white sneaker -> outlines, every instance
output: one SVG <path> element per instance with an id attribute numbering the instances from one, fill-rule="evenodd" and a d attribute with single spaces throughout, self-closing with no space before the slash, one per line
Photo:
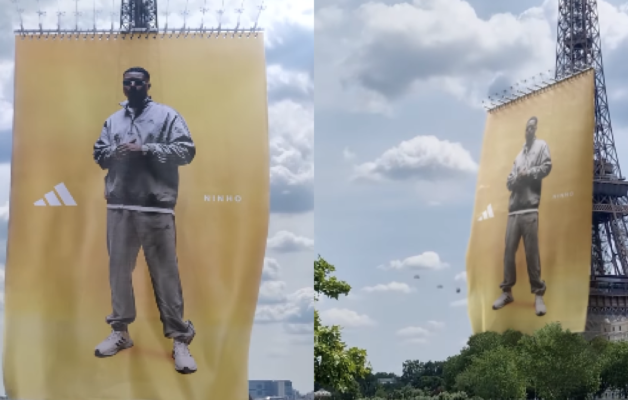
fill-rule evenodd
<path id="1" fill-rule="evenodd" d="M 513 302 L 514 301 L 514 297 L 513 297 L 511 292 L 503 292 L 498 299 L 494 302 L 493 307 L 492 305 L 493 310 L 498 310 Z"/>
<path id="2" fill-rule="evenodd" d="M 174 339 L 173 355 L 172 356 L 174 360 L 175 364 L 175 370 L 182 374 L 190 374 L 196 372 L 197 368 L 195 361 L 190 352 L 187 344 L 181 341 Z"/>
<path id="3" fill-rule="evenodd" d="M 113 356 L 122 350 L 130 348 L 134 345 L 133 341 L 132 341 L 128 332 L 117 331 L 113 331 L 110 335 L 96 347 L 95 352 L 95 356 L 101 358 Z"/>

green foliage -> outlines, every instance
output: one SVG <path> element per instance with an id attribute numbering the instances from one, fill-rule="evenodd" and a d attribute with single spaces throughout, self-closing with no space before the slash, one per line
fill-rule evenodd
<path id="1" fill-rule="evenodd" d="M 352 287 L 346 282 L 339 280 L 334 276 L 330 275 L 337 270 L 335 267 L 319 256 L 318 259 L 314 261 L 314 282 L 315 300 L 318 300 L 321 294 L 331 299 L 337 300 L 341 294 L 348 295 Z"/>
<path id="2" fill-rule="evenodd" d="M 472 357 L 471 364 L 457 378 L 457 385 L 460 390 L 476 395 L 483 398 L 512 399 L 520 399 L 525 398 L 527 379 L 519 367 L 516 349 L 498 345 L 497 347 L 484 351 L 480 355 Z"/>
<path id="3" fill-rule="evenodd" d="M 462 351 L 443 362 L 407 360 L 403 363 L 401 376 L 384 372 L 372 373 L 365 350 L 348 346 L 342 339 L 342 328 L 338 326 L 326 326 L 321 323 L 319 312 L 315 309 L 314 324 L 315 343 L 314 353 L 315 387 L 324 388 L 334 393 L 333 400 L 464 400 L 541 398 L 545 400 L 587 399 L 607 389 L 617 390 L 628 396 L 628 342 L 610 342 L 600 337 L 587 341 L 582 335 L 563 330 L 560 324 L 550 324 L 531 335 L 511 330 L 502 333 L 486 332 L 471 336 Z M 351 285 L 334 277 L 335 267 L 319 256 L 314 262 L 315 288 L 315 302 L 322 296 L 336 300 L 342 295 L 349 295 Z M 394 383 L 380 383 L 381 378 L 394 378 Z"/>
<path id="4" fill-rule="evenodd" d="M 325 326 L 321 322 L 318 310 L 314 310 L 314 369 L 316 385 L 338 393 L 351 395 L 353 399 L 360 393 L 360 386 L 358 380 L 370 374 L 371 369 L 367 359 L 367 351 L 354 347 L 349 348 L 342 340 L 341 327 L 337 326 Z M 320 257 L 314 262 L 315 278 L 314 288 L 317 302 L 321 294 L 331 299 L 337 299 L 342 294 L 347 295 L 351 288 L 349 284 L 330 275 L 335 271 L 335 267 Z"/>
<path id="5" fill-rule="evenodd" d="M 357 400 L 389 400 L 393 399 L 408 400 L 484 400 L 477 397 L 469 397 L 466 393 L 462 392 L 452 392 L 454 393 L 443 392 L 437 395 L 431 396 L 423 393 L 419 393 L 420 391 L 411 394 L 401 398 L 401 395 L 393 393 L 386 393 L 382 392 L 380 395 L 373 397 L 365 398 L 361 398 Z"/>
<path id="6" fill-rule="evenodd" d="M 471 336 L 460 353 L 449 358 L 444 362 L 425 362 L 418 360 L 406 360 L 402 366 L 402 373 L 397 379 L 397 384 L 380 385 L 374 376 L 391 377 L 395 374 L 371 374 L 360 383 L 360 392 L 364 398 L 388 400 L 462 400 L 543 398 L 545 400 L 562 399 L 581 400 L 590 399 L 608 389 L 616 390 L 628 396 L 628 342 L 610 342 L 600 336 L 588 342 L 583 335 L 563 330 L 559 324 L 550 324 L 531 335 L 527 335 L 511 330 L 503 333 L 487 332 Z"/>
<path id="7" fill-rule="evenodd" d="M 465 348 L 457 355 L 448 358 L 443 365 L 443 380 L 445 389 L 450 391 L 457 388 L 457 377 L 470 366 L 473 359 L 480 356 L 485 352 L 501 346 L 508 348 L 516 348 L 520 340 L 525 336 L 519 331 L 509 330 L 501 334 L 494 332 L 486 332 L 477 334 L 470 337 Z"/>
<path id="8" fill-rule="evenodd" d="M 457 382 L 457 377 L 462 373 L 463 373 L 467 366 L 467 360 L 463 353 L 449 357 L 444 363 L 443 370 L 443 380 L 445 389 L 449 391 L 455 389 Z M 465 352 L 466 348 L 461 351 Z"/>
<path id="9" fill-rule="evenodd" d="M 435 393 L 441 391 L 444 386 L 444 381 L 442 376 L 443 362 L 434 362 L 430 361 L 426 362 L 422 362 L 418 360 L 406 360 L 402 366 L 402 375 L 400 379 L 400 382 L 411 387 L 420 389 L 427 393 Z"/>
<path id="10" fill-rule="evenodd" d="M 606 346 L 602 349 L 603 359 L 602 364 L 601 379 L 605 387 L 614 390 L 619 390 L 624 396 L 628 395 L 628 342 L 618 342 L 610 343 L 606 342 Z"/>
<path id="11" fill-rule="evenodd" d="M 501 335 L 501 344 L 506 347 L 511 348 L 516 348 L 522 338 L 526 336 L 521 332 L 510 329 L 506 331 Z"/>
<path id="12" fill-rule="evenodd" d="M 582 335 L 562 330 L 560 324 L 555 323 L 547 325 L 538 331 L 533 336 L 523 337 L 520 342 L 520 363 L 522 370 L 528 378 L 538 397 L 548 400 L 580 397 L 585 394 L 594 393 L 598 390 L 600 383 L 600 376 L 603 359 L 600 355 L 595 353 L 592 348 Z"/>

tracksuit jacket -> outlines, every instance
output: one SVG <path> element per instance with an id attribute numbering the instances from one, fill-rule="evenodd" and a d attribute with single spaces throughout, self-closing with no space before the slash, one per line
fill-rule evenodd
<path id="1" fill-rule="evenodd" d="M 525 145 L 517 156 L 513 164 L 512 170 L 507 179 L 507 187 L 511 194 L 509 204 L 509 214 L 514 214 L 538 211 L 540 201 L 542 185 L 542 179 L 549 175 L 552 168 L 551 158 L 548 145 L 544 140 L 536 139 L 529 148 Z M 517 175 L 524 171 L 528 171 L 528 176 L 516 183 L 515 182 Z"/>
<path id="2" fill-rule="evenodd" d="M 119 104 L 123 107 L 109 117 L 104 124 L 100 137 L 94 146 L 94 159 L 103 170 L 108 170 L 105 180 L 105 197 L 109 208 L 121 208 L 139 211 L 173 213 L 177 201 L 179 181 L 178 167 L 190 163 L 194 158 L 196 150 L 188 128 L 183 118 L 172 108 L 147 98 L 145 108 L 136 116 L 126 101 Z M 113 159 L 113 155 L 119 145 L 132 142 L 142 146 L 142 152 L 132 153 L 121 159 Z"/>

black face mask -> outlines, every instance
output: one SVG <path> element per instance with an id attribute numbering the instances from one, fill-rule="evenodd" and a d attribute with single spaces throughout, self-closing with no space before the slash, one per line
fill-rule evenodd
<path id="1" fill-rule="evenodd" d="M 146 96 L 143 90 L 139 90 L 136 88 L 130 88 L 128 91 L 129 100 L 135 101 L 139 101 L 143 100 Z"/>
<path id="2" fill-rule="evenodd" d="M 131 79 L 127 79 L 123 80 L 123 85 L 128 87 L 128 92 L 129 100 L 137 101 L 146 98 L 146 93 L 144 89 L 147 83 L 139 79 L 133 78 Z"/>

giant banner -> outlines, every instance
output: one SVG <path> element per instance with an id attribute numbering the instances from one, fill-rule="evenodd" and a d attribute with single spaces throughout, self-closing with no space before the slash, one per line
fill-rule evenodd
<path id="1" fill-rule="evenodd" d="M 467 255 L 468 309 L 473 332 L 516 330 L 530 334 L 550 322 L 560 322 L 564 328 L 583 332 L 586 321 L 590 270 L 593 167 L 594 98 L 594 72 L 586 71 L 489 112 L 487 119 L 477 184 L 474 214 Z"/>
<path id="2" fill-rule="evenodd" d="M 247 399 L 248 352 L 266 243 L 269 208 L 269 173 L 264 42 L 261 36 L 143 35 L 134 37 L 79 37 L 16 38 L 15 109 L 5 310 L 4 381 L 10 399 L 49 400 L 168 400 Z"/>

